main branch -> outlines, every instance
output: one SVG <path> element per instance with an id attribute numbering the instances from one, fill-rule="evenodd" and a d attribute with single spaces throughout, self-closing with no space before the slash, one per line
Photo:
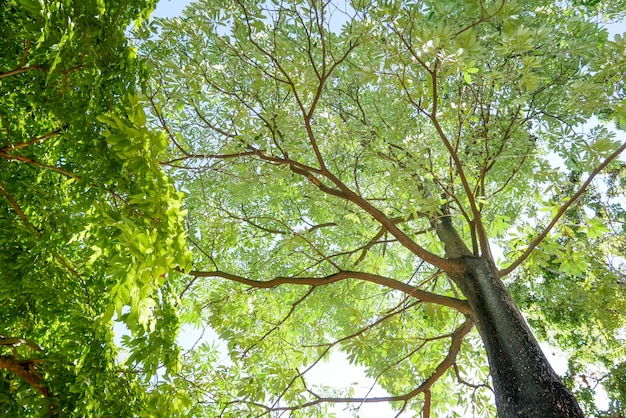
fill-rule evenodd
<path id="1" fill-rule="evenodd" d="M 252 280 L 244 277 L 221 271 L 191 271 L 186 274 L 196 277 L 212 277 L 221 278 L 240 283 L 256 288 L 268 289 L 285 284 L 317 286 L 322 286 L 348 279 L 355 279 L 378 284 L 382 286 L 400 291 L 416 298 L 424 302 L 437 304 L 452 308 L 466 315 L 470 315 L 470 308 L 466 301 L 425 291 L 418 288 L 394 279 L 370 273 L 351 271 L 342 271 L 323 277 L 277 277 L 273 279 L 265 281 Z"/>

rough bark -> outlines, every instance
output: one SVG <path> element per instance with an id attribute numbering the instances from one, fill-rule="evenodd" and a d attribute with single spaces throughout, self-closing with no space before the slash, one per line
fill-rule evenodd
<path id="1" fill-rule="evenodd" d="M 550 365 L 513 299 L 501 280 L 496 276 L 496 268 L 488 259 L 473 257 L 452 226 L 449 221 L 439 223 L 437 230 L 440 239 L 445 243 L 446 254 L 456 259 L 463 268 L 463 274 L 450 275 L 467 299 L 472 311 L 471 316 L 480 334 L 486 350 L 490 367 L 499 418 L 557 418 L 584 417 L 575 398 L 564 386 L 561 380 Z"/>

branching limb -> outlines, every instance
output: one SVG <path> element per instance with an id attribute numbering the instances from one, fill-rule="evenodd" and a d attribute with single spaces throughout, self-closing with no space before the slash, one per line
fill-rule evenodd
<path id="1" fill-rule="evenodd" d="M 539 245 L 565 213 L 584 193 L 597 175 L 623 152 L 626 150 L 626 141 L 621 146 L 610 155 L 599 165 L 595 168 L 584 183 L 580 187 L 578 191 L 559 209 L 550 222 L 536 238 L 531 242 L 526 250 L 510 265 L 506 268 L 499 271 L 499 277 L 503 277 L 509 274 L 513 271 L 528 258 L 535 248 Z"/>
<path id="2" fill-rule="evenodd" d="M 241 276 L 219 271 L 191 271 L 186 274 L 196 277 L 212 277 L 221 278 L 244 284 L 256 288 L 273 288 L 280 285 L 287 284 L 299 285 L 320 286 L 326 285 L 343 280 L 350 279 L 362 280 L 400 291 L 416 298 L 424 302 L 433 303 L 452 308 L 466 315 L 470 314 L 470 308 L 466 301 L 425 291 L 397 280 L 390 278 L 370 273 L 350 271 L 342 271 L 323 277 L 277 277 L 273 279 L 265 281 L 252 280 Z"/>
<path id="3" fill-rule="evenodd" d="M 381 397 L 366 398 L 362 397 L 358 398 L 328 397 L 321 396 L 309 390 L 306 391 L 315 399 L 300 405 L 294 406 L 278 406 L 270 407 L 255 403 L 256 406 L 263 408 L 269 411 L 294 411 L 317 405 L 324 403 L 368 403 L 391 402 L 407 402 L 422 393 L 426 393 L 449 368 L 452 367 L 460 350 L 464 337 L 470 332 L 473 327 L 473 322 L 468 317 L 465 322 L 451 334 L 452 341 L 447 356 L 439 364 L 431 376 L 418 387 L 412 391 L 402 395 Z"/>
<path id="4" fill-rule="evenodd" d="M 9 371 L 27 383 L 44 397 L 50 397 L 52 396 L 47 387 L 43 386 L 43 379 L 40 373 L 35 370 L 35 363 L 42 361 L 34 359 L 28 360 L 18 360 L 11 357 L 0 356 L 0 367 Z"/>
<path id="5" fill-rule="evenodd" d="M 361 254 L 354 264 L 355 266 L 361 263 L 365 258 L 370 249 L 375 245 L 382 244 L 390 243 L 396 240 L 383 240 L 382 237 L 388 232 L 385 227 L 381 227 L 377 233 L 364 245 L 355 250 L 354 252 L 361 251 Z M 390 220 L 396 224 L 407 222 L 414 220 L 414 214 L 411 214 L 407 217 L 400 217 L 390 218 Z M 416 235 L 424 234 L 428 231 L 424 230 L 413 233 Z"/>
<path id="6" fill-rule="evenodd" d="M 369 214 L 392 234 L 403 246 L 426 262 L 447 272 L 452 273 L 457 272 L 458 264 L 430 252 L 418 244 L 398 227 L 398 225 L 390 218 L 364 198 L 356 193 L 344 184 L 341 180 L 331 173 L 326 171 L 322 174 L 338 188 L 332 188 L 327 192 L 323 187 L 317 186 L 323 191 L 341 197 L 355 204 Z"/>
<path id="7" fill-rule="evenodd" d="M 292 304 L 290 309 L 288 313 L 275 325 L 269 330 L 253 344 L 246 348 L 241 355 L 243 359 L 249 351 L 266 338 L 273 332 L 279 328 L 282 324 L 286 322 L 288 318 L 292 315 L 298 305 L 300 304 L 312 294 L 316 287 L 312 286 L 304 295 Z"/>
<path id="8" fill-rule="evenodd" d="M 62 174 L 77 181 L 81 181 L 83 179 L 78 175 L 58 167 L 44 164 L 36 160 L 22 156 L 9 154 L 4 149 L 0 149 L 0 158 L 5 158 L 10 161 L 17 161 L 46 169 Z M 0 194 L 3 194 L 7 199 L 23 221 L 29 225 L 32 225 L 30 223 L 17 203 L 8 192 L 2 183 L 0 183 Z M 116 200 L 122 202 L 127 207 L 136 213 L 140 213 L 123 196 L 111 189 L 102 189 Z M 100 185 L 91 184 L 92 187 L 99 188 L 102 186 Z"/>
<path id="9" fill-rule="evenodd" d="M 171 142 L 175 145 L 178 150 L 186 156 L 189 155 L 186 150 L 182 147 L 176 139 L 175 134 L 174 136 L 171 130 L 157 104 L 155 101 L 153 96 L 148 96 L 148 99 L 150 102 L 152 110 L 159 120 L 161 126 L 166 132 Z"/>
<path id="10" fill-rule="evenodd" d="M 362 197 L 354 192 L 326 168 L 321 153 L 318 149 L 316 139 L 311 126 L 311 117 L 321 96 L 323 85 L 334 69 L 346 59 L 353 49 L 357 47 L 357 43 L 351 44 L 343 56 L 339 58 L 323 73 L 311 105 L 307 110 L 296 90 L 294 82 L 275 57 L 258 44 L 252 37 L 250 31 L 248 39 L 262 53 L 268 57 L 285 77 L 292 89 L 292 93 L 301 110 L 305 120 L 305 125 L 309 139 L 317 158 L 320 169 L 314 171 L 296 164 L 288 163 L 293 171 L 306 177 L 317 187 L 325 193 L 344 198 L 351 201 L 371 215 L 387 229 L 403 245 L 422 259 L 442 269 L 450 272 L 456 266 L 418 245 L 399 228 L 383 213 Z M 329 187 L 312 174 L 315 172 L 321 174 L 333 183 L 336 187 Z M 261 154 L 261 158 L 277 160 L 276 162 L 285 163 L 285 160 Z M 240 2 L 240 6 L 248 18 L 246 9 Z"/>
<path id="11" fill-rule="evenodd" d="M 324 350 L 318 355 L 317 359 L 310 364 L 303 370 L 297 373 L 286 386 L 282 392 L 274 402 L 272 406 L 256 404 L 255 405 L 264 409 L 266 411 L 259 416 L 264 416 L 269 414 L 269 412 L 277 410 L 279 404 L 281 400 L 286 393 L 296 382 L 301 381 L 306 392 L 312 394 L 317 397 L 317 395 L 309 389 L 304 376 L 320 362 L 328 353 L 333 347 L 363 334 L 389 319 L 406 311 L 421 303 L 419 300 L 404 307 L 392 310 L 372 323 L 352 333 L 332 342 L 306 346 L 307 347 L 324 347 Z M 228 403 L 231 404 L 240 402 L 236 400 Z M 311 291 L 308 291 L 305 297 L 309 295 Z M 450 337 L 450 335 L 440 337 L 443 338 Z M 432 340 L 439 338 L 433 338 Z"/>
<path id="12" fill-rule="evenodd" d="M 470 204 L 473 220 L 475 224 L 480 246 L 484 256 L 491 260 L 492 259 L 491 252 L 485 228 L 482 222 L 482 218 L 474 195 L 467 179 L 463 165 L 457 153 L 439 123 L 437 116 L 438 89 L 437 80 L 438 75 L 436 69 L 429 74 L 431 75 L 433 90 L 432 96 L 433 104 L 433 110 L 430 117 L 434 127 L 449 153 L 450 157 L 459 176 L 463 188 Z"/>
<path id="13" fill-rule="evenodd" d="M 54 166 L 47 165 L 40 162 L 23 156 L 15 155 L 8 153 L 3 148 L 0 152 L 0 157 L 8 160 L 12 160 L 17 161 L 35 166 L 44 168 L 53 171 L 60 173 L 68 177 L 80 180 L 78 176 L 64 169 Z"/>
<path id="14" fill-rule="evenodd" d="M 502 9 L 507 2 L 502 0 L 501 4 L 495 12 L 490 15 L 486 16 L 484 15 L 485 11 L 484 7 L 481 2 L 481 15 L 480 19 L 465 27 L 457 31 L 454 36 L 457 36 L 462 33 L 473 28 L 474 27 L 480 24 L 488 21 L 499 14 Z"/>
<path id="15" fill-rule="evenodd" d="M 466 381 L 462 376 L 457 364 L 455 363 L 453 366 L 454 371 L 457 378 L 457 381 L 461 384 L 469 387 L 474 389 L 475 390 L 485 387 L 487 388 L 493 392 L 493 388 L 491 388 L 488 384 L 484 383 L 477 384 Z"/>
<path id="16" fill-rule="evenodd" d="M 243 208 L 244 216 L 239 216 L 218 203 L 216 209 L 227 214 L 229 218 L 244 222 L 256 229 L 274 235 L 286 235 L 289 233 L 295 233 L 286 224 L 278 219 L 266 216 L 248 216 Z M 262 225 L 258 221 L 265 221 L 277 223 L 284 227 L 286 230 L 281 230 Z"/>
<path id="17" fill-rule="evenodd" d="M 491 252 L 485 228 L 482 223 L 481 215 L 461 161 L 455 148 L 451 143 L 439 122 L 437 115 L 437 110 L 439 98 L 438 83 L 438 71 L 439 59 L 435 60 L 434 65 L 430 66 L 424 62 L 411 44 L 396 27 L 392 29 L 413 57 L 426 71 L 431 79 L 432 87 L 432 111 L 428 112 L 420 106 L 416 106 L 417 110 L 426 115 L 431 121 L 437 133 L 441 139 L 449 154 L 469 202 L 475 228 L 483 255 L 491 259 Z M 483 21 L 483 17 L 474 24 L 460 31 L 460 33 Z M 415 103 L 413 99 L 409 97 L 410 103 Z M 494 16 L 484 17 L 485 20 Z"/>
<path id="18" fill-rule="evenodd" d="M 369 214 L 397 239 L 400 243 L 423 260 L 449 273 L 455 272 L 459 265 L 432 253 L 419 245 L 397 226 L 398 222 L 396 218 L 390 218 L 365 199 L 353 191 L 338 178 L 327 170 L 314 168 L 290 159 L 274 156 L 262 150 L 252 148 L 247 152 L 236 153 L 187 156 L 164 163 L 167 164 L 188 158 L 226 159 L 239 158 L 254 155 L 264 161 L 288 166 L 293 172 L 306 178 L 314 185 L 324 193 L 350 201 Z M 333 183 L 337 187 L 332 187 L 322 182 L 316 174 L 320 175 Z"/>
<path id="19" fill-rule="evenodd" d="M 10 152 L 14 150 L 24 148 L 37 143 L 42 142 L 49 138 L 59 134 L 68 127 L 67 125 L 63 127 L 39 137 L 33 139 L 29 141 L 17 144 L 13 144 L 9 146 L 7 146 L 0 151 L 4 152 Z"/>
<path id="20" fill-rule="evenodd" d="M 393 317 L 403 313 L 422 303 L 421 301 L 417 301 L 400 308 L 394 309 L 366 326 L 349 335 L 343 337 L 330 343 L 314 345 L 311 347 L 326 347 L 315 361 L 302 371 L 295 376 L 287 386 L 283 392 L 274 403 L 273 408 L 277 405 L 288 389 L 300 378 L 304 383 L 304 375 L 316 366 L 334 346 L 340 344 L 364 334 Z M 397 359 L 388 365 L 378 376 L 375 380 L 374 385 L 383 374 L 393 367 L 401 363 L 412 356 L 424 347 L 429 342 L 446 338 L 450 338 L 453 334 L 449 334 L 430 338 L 424 338 L 421 344 L 409 353 Z M 369 392 L 362 399 L 369 399 L 369 394 L 373 388 L 373 385 Z M 314 393 L 306 389 L 310 394 Z M 405 407 L 407 402 L 405 399 Z"/>
<path id="21" fill-rule="evenodd" d="M 361 335 L 393 317 L 409 310 L 423 302 L 417 301 L 402 307 L 398 307 L 382 316 L 375 321 L 368 325 L 359 329 L 351 334 L 329 343 L 326 343 L 310 345 L 310 347 L 326 347 L 327 349 L 322 352 L 318 361 L 323 358 L 330 348 Z M 426 339 L 428 341 L 434 339 Z M 307 372 L 300 373 L 301 375 Z M 306 370 L 308 371 L 311 367 Z"/>
<path id="22" fill-rule="evenodd" d="M 373 390 L 379 379 L 384 374 L 393 367 L 401 363 L 407 359 L 412 357 L 418 352 L 429 342 L 446 338 L 450 338 L 452 334 L 448 334 L 430 338 L 425 338 L 421 344 L 416 348 L 412 350 L 407 354 L 398 359 L 391 363 L 383 370 L 379 373 L 367 394 L 366 394 L 365 398 L 368 398 L 369 393 Z M 397 415 L 399 417 L 405 409 L 408 403 L 408 400 L 405 400 L 402 407 Z M 425 408 L 430 399 L 425 398 Z M 425 397 L 429 393 L 428 389 L 425 393 Z M 415 303 L 410 306 L 417 304 Z"/>

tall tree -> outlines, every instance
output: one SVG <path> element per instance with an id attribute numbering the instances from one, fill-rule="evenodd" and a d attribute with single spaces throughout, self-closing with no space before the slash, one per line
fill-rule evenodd
<path id="1" fill-rule="evenodd" d="M 181 263 L 185 243 L 179 195 L 157 161 L 167 144 L 165 136 L 146 127 L 143 106 L 136 97 L 138 81 L 142 80 L 143 67 L 125 33 L 130 23 L 145 19 L 156 3 L 152 0 L 112 1 L 66 1 L 1 0 L 0 5 L 0 332 L 0 415 L 9 416 L 61 415 L 66 416 L 132 416 L 157 401 L 145 393 L 144 384 L 160 365 L 177 368 L 178 357 L 173 347 L 178 324 L 172 294 L 163 281 L 168 269 Z M 136 337 L 129 341 L 128 365 L 121 364 L 113 341 L 112 320 L 116 310 Z M 145 336 L 158 323 L 159 331 Z"/>
<path id="2" fill-rule="evenodd" d="M 626 127 L 624 39 L 609 40 L 597 16 L 618 17 L 624 6 L 614 2 L 485 1 L 479 0 L 389 2 L 201 1 L 189 8 L 181 18 L 162 21 L 143 51 L 154 62 L 150 99 L 153 122 L 169 134 L 171 157 L 165 162 L 188 193 L 189 233 L 196 255 L 188 282 L 178 284 L 187 322 L 213 327 L 227 343 L 232 365 L 214 366 L 209 360 L 215 354 L 207 344 L 190 353 L 182 372 L 171 378 L 197 400 L 187 413 L 200 416 L 273 416 L 284 410 L 295 416 L 325 416 L 328 403 L 390 402 L 399 411 L 421 411 L 422 416 L 492 416 L 492 390 L 499 417 L 582 417 L 581 404 L 588 414 L 604 414 L 593 402 L 594 383 L 602 382 L 612 399 L 608 414 L 624 414 L 625 237 L 623 134 L 608 128 L 609 119 Z M 383 398 L 354 397 L 351 391 L 312 386 L 307 373 L 335 351 L 343 352 L 391 395 Z M 572 358 L 565 385 L 547 361 L 531 329 Z"/>

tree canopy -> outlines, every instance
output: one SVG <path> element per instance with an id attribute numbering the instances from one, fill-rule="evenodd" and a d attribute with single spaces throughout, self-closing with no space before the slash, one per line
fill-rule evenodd
<path id="1" fill-rule="evenodd" d="M 202 386 L 198 399 L 211 399 L 208 415 L 272 415 L 272 411 L 290 411 L 297 416 L 324 416 L 326 402 L 349 402 L 351 389 L 310 387 L 306 372 L 334 351 L 342 351 L 390 394 L 396 408 L 440 416 L 454 414 L 484 416 L 494 414 L 487 362 L 461 289 L 449 279 L 450 259 L 464 255 L 465 248 L 444 237 L 437 225 L 451 222 L 472 256 L 492 260 L 539 336 L 571 356 L 567 380 L 588 413 L 594 413 L 592 375 L 614 389 L 623 368 L 624 249 L 623 160 L 617 158 L 626 146 L 604 122 L 611 119 L 623 126 L 624 43 L 620 36 L 611 41 L 597 19 L 598 8 L 620 5 L 537 2 L 452 1 L 448 2 L 198 2 L 179 18 L 161 22 L 159 37 L 143 49 L 155 65 L 149 96 L 157 124 L 170 134 L 169 168 L 186 191 L 190 240 L 195 248 L 193 279 L 181 290 L 188 320 L 214 328 L 228 345 L 232 366 L 214 368 L 196 359 L 186 366 Z M 613 409 L 621 410 L 620 391 L 615 389 Z M 594 366 L 610 373 L 606 377 L 590 372 Z M 355 405 L 378 399 L 354 399 Z"/>
<path id="2" fill-rule="evenodd" d="M 0 71 L 0 113 L 4 131 L 0 177 L 2 237 L 2 340 L 2 412 L 18 416 L 41 414 L 140 416 L 329 416 L 330 405 L 344 405 L 356 416 L 367 403 L 389 402 L 399 416 L 495 416 L 587 416 L 610 417 L 626 413 L 626 238 L 625 164 L 626 94 L 626 46 L 623 36 L 610 37 L 601 20 L 623 19 L 624 1 L 565 2 L 484 0 L 354 2 L 201 0 L 188 7 L 181 17 L 135 25 L 142 44 L 136 50 L 123 34 L 131 21 L 147 16 L 154 2 L 54 2 L 41 10 L 34 1 L 3 1 Z M 348 388 L 310 382 L 311 371 L 338 352 L 363 369 L 389 396 L 375 398 Z M 227 347 L 229 362 L 217 362 L 218 348 L 205 340 L 183 353 L 175 345 L 179 324 L 216 331 Z M 560 379 L 545 361 L 533 334 L 568 357 L 568 372 Z M 128 355 L 121 359 L 112 338 L 112 319 L 124 320 L 130 332 L 122 341 Z"/>

